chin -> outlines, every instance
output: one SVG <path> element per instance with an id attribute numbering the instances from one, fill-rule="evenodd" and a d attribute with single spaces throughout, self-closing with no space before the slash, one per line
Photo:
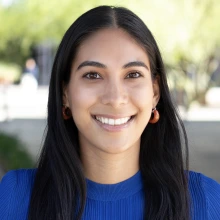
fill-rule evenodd
<path id="1" fill-rule="evenodd" d="M 109 145 L 106 145 L 99 148 L 100 149 L 104 152 L 106 153 L 113 154 L 117 154 L 122 153 L 128 150 L 130 150 L 128 149 L 133 147 L 131 146 L 126 145 L 128 144 L 119 145 L 121 144 L 116 144 L 112 145 L 113 144 Z"/>

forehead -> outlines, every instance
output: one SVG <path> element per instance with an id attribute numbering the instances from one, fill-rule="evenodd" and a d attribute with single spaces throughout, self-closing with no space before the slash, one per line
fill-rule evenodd
<path id="1" fill-rule="evenodd" d="M 106 29 L 100 30 L 94 33 L 85 40 L 82 43 L 79 47 L 73 63 L 73 67 L 81 62 L 88 60 L 97 61 L 101 62 L 108 66 L 109 65 L 123 65 L 126 63 L 134 61 L 142 61 L 149 65 L 149 61 L 148 56 L 145 50 L 133 37 L 123 30 L 118 28 L 110 28 Z"/>

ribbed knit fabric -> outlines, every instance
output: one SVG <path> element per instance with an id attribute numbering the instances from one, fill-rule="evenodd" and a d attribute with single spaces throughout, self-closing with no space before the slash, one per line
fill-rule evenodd
<path id="1" fill-rule="evenodd" d="M 143 219 L 143 204 L 144 204 L 142 180 L 140 171 L 130 178 L 122 182 L 115 184 L 99 184 L 87 179 L 87 198 L 86 205 L 82 220 L 139 220 Z M 23 170 L 9 171 L 3 178 L 0 185 L 0 220 L 23 220 L 27 219 L 28 206 L 29 204 L 31 191 L 33 184 L 36 170 L 30 170 L 21 169 Z M 189 185 L 190 193 L 193 206 L 192 211 L 192 220 L 220 220 L 220 185 L 215 181 L 201 174 L 193 172 L 190 172 Z"/>

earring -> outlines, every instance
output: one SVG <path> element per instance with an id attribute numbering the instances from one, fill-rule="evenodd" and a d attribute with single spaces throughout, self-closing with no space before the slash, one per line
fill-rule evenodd
<path id="1" fill-rule="evenodd" d="M 159 113 L 156 108 L 156 107 L 152 109 L 151 119 L 149 121 L 149 123 L 155 124 L 154 123 L 158 122 L 158 121 L 160 117 Z"/>
<path id="2" fill-rule="evenodd" d="M 70 108 L 64 105 L 63 105 L 62 109 L 63 119 L 66 120 L 70 119 L 72 116 Z"/>

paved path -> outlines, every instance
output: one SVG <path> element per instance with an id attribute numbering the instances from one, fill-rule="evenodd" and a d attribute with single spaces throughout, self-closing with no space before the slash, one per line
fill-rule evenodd
<path id="1" fill-rule="evenodd" d="M 185 122 L 186 127 L 188 135 L 189 142 L 190 158 L 190 169 L 203 173 L 215 179 L 220 183 L 220 122 L 195 122 Z"/>

